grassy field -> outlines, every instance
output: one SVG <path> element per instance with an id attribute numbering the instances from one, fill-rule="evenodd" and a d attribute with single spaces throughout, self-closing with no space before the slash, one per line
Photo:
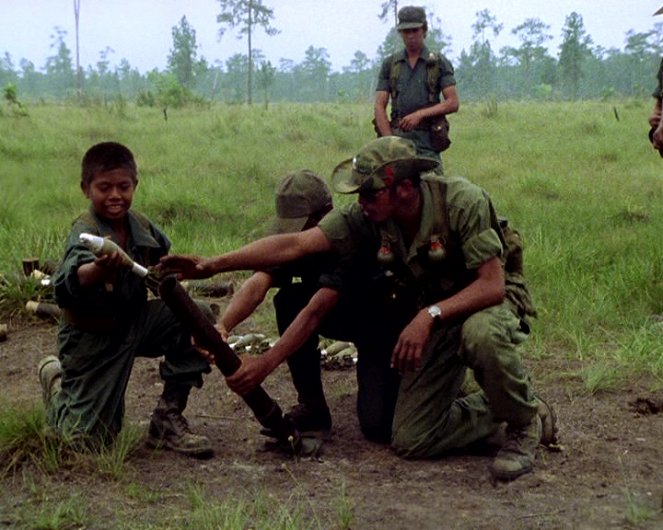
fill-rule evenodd
<path id="1" fill-rule="evenodd" d="M 466 176 L 489 190 L 500 213 L 522 232 L 526 243 L 526 271 L 539 312 L 528 354 L 535 357 L 555 356 L 583 361 L 585 383 L 592 390 L 628 383 L 629 377 L 652 376 L 652 386 L 663 383 L 663 329 L 653 316 L 663 312 L 663 282 L 660 237 L 663 227 L 663 160 L 651 148 L 646 138 L 650 100 L 639 101 L 564 103 L 509 103 L 466 105 L 451 119 L 453 146 L 444 156 L 446 174 Z M 287 171 L 307 167 L 328 178 L 334 166 L 372 137 L 369 105 L 273 105 L 269 107 L 216 106 L 206 110 L 171 110 L 166 121 L 160 110 L 137 108 L 79 108 L 47 106 L 29 108 L 29 117 L 0 116 L 0 212 L 0 273 L 9 274 L 20 270 L 21 258 L 58 259 L 71 220 L 88 206 L 79 188 L 79 160 L 92 143 L 112 139 L 125 143 L 134 151 L 139 167 L 139 184 L 134 206 L 154 219 L 171 236 L 174 252 L 218 254 L 257 238 L 273 211 L 273 193 L 277 182 Z M 337 203 L 349 200 L 337 195 Z"/>
<path id="2" fill-rule="evenodd" d="M 536 365 L 573 367 L 574 373 L 553 373 L 541 387 L 569 394 L 563 405 L 577 413 L 567 415 L 568 463 L 544 470 L 529 499 L 546 496 L 551 503 L 528 509 L 526 516 L 564 512 L 559 495 L 567 504 L 568 519 L 552 528 L 575 527 L 583 518 L 574 516 L 571 498 L 600 511 L 594 494 L 582 496 L 588 468 L 600 470 L 601 489 L 615 480 L 609 465 L 586 462 L 582 455 L 596 428 L 595 411 L 606 391 L 631 386 L 663 389 L 663 281 L 663 253 L 659 244 L 663 226 L 663 162 L 646 138 L 651 101 L 614 102 L 469 104 L 451 118 L 453 146 L 444 156 L 446 174 L 465 176 L 488 189 L 498 209 L 524 236 L 526 273 L 539 313 L 524 355 Z M 85 108 L 42 106 L 29 108 L 29 117 L 0 117 L 0 320 L 18 328 L 31 317 L 23 312 L 24 301 L 38 295 L 37 285 L 19 282 L 22 258 L 36 256 L 42 261 L 59 259 L 70 222 L 89 205 L 79 189 L 80 158 L 91 144 L 109 139 L 124 142 L 134 151 L 139 167 L 139 185 L 134 205 L 161 225 L 173 240 L 173 251 L 211 255 L 230 250 L 259 237 L 272 212 L 276 182 L 289 171 L 307 167 L 328 178 L 334 166 L 373 137 L 370 105 L 273 105 L 269 107 L 218 106 L 205 110 L 170 111 L 166 122 L 160 110 L 129 107 Z M 339 449 L 348 439 L 330 448 L 330 466 L 340 468 L 336 475 L 328 468 L 253 459 L 254 450 L 245 433 L 237 450 L 227 438 L 218 458 L 199 467 L 151 454 L 139 453 L 144 426 L 129 423 L 113 447 L 90 455 L 74 454 L 44 432 L 44 408 L 6 407 L 0 398 L 0 476 L 12 492 L 0 497 L 0 522 L 23 528 L 266 528 L 361 528 L 363 506 L 359 491 L 393 481 L 401 498 L 415 482 L 423 489 L 414 491 L 415 518 L 424 516 L 425 492 L 432 488 L 437 492 L 429 507 L 437 522 L 444 496 L 468 497 L 482 482 L 469 477 L 465 486 L 440 475 L 429 484 L 425 467 L 413 471 L 411 462 L 395 468 L 395 477 L 383 472 L 382 454 L 373 447 L 348 456 Z M 502 501 L 512 506 L 513 524 L 522 516 L 515 501 L 529 491 L 486 487 L 472 506 L 482 506 L 488 518 Z M 642 510 L 633 488 L 627 490 L 627 521 L 649 521 L 655 512 Z M 638 455 L 633 445 L 611 447 L 602 437 L 586 454 Z M 218 439 L 237 414 L 230 403 L 209 428 Z M 204 396 L 216 403 L 222 395 L 211 377 Z M 347 457 L 351 467 L 370 470 L 353 478 L 342 474 Z M 274 326 L 269 304 L 265 304 L 259 325 Z M 395 499 L 387 496 L 378 516 L 389 517 Z M 608 428 L 610 439 L 640 424 Z M 649 485 L 652 458 L 640 480 Z M 578 483 L 564 490 L 565 472 Z M 620 398 L 606 405 L 612 415 Z M 26 347 L 39 349 L 31 336 Z M 336 196 L 337 205 L 353 198 Z"/>

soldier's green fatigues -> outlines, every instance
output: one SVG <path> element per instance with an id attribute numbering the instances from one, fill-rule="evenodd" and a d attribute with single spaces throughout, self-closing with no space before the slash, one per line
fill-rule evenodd
<path id="1" fill-rule="evenodd" d="M 383 61 L 377 81 L 376 91 L 385 91 L 396 95 L 391 102 L 391 119 L 392 123 L 405 116 L 422 108 L 434 105 L 440 102 L 440 92 L 445 88 L 456 84 L 453 67 L 447 58 L 440 54 L 435 54 L 440 74 L 436 89 L 432 95 L 432 101 L 428 86 L 428 69 L 426 63 L 430 55 L 428 48 L 424 46 L 414 68 L 410 67 L 405 49 L 394 56 L 390 56 Z M 419 128 L 412 131 L 404 131 L 398 128 L 392 130 L 394 135 L 412 140 L 415 144 L 418 154 L 440 160 L 440 155 L 432 147 L 430 137 L 430 127 L 427 120 L 423 120 Z M 392 87 L 391 74 L 394 61 L 400 62 L 397 87 Z"/>
<path id="2" fill-rule="evenodd" d="M 480 311 L 463 320 L 437 322 L 423 353 L 421 370 L 406 373 L 401 381 L 393 422 L 392 445 L 400 456 L 416 458 L 438 456 L 449 450 L 466 446 L 493 433 L 502 420 L 514 426 L 528 425 L 536 413 L 537 404 L 522 366 L 516 345 L 526 337 L 527 327 L 523 325 L 515 305 L 509 300 L 502 304 Z M 461 178 L 445 178 L 446 197 L 441 197 L 441 188 L 431 174 L 421 184 L 423 205 L 420 229 L 411 247 L 406 248 L 399 230 L 393 221 L 377 227 L 364 216 L 358 204 L 330 213 L 319 225 L 336 250 L 343 256 L 367 248 L 376 255 L 384 236 L 391 237 L 395 263 L 389 266 L 394 282 L 394 309 L 401 312 L 403 326 L 422 308 L 451 296 L 472 282 L 479 265 L 502 253 L 503 243 L 499 226 L 490 200 L 484 190 Z M 439 229 L 439 212 L 434 211 L 440 207 L 445 209 L 447 235 L 444 242 L 447 255 L 440 263 L 427 259 L 432 237 Z M 471 367 L 482 391 L 462 398 L 457 398 L 467 367 Z M 394 344 L 382 353 L 388 359 Z M 360 375 L 369 379 L 372 374 L 368 371 Z"/>
<path id="3" fill-rule="evenodd" d="M 159 369 L 163 380 L 187 386 L 202 386 L 202 374 L 210 371 L 208 364 L 192 347 L 190 335 L 184 333 L 178 321 L 161 300 L 148 300 L 143 280 L 128 270 L 119 271 L 113 284 L 81 288 L 76 271 L 81 265 L 94 261 L 95 257 L 78 239 L 83 232 L 114 238 L 113 230 L 91 210 L 74 222 L 67 241 L 63 261 L 53 278 L 55 297 L 64 314 L 58 336 L 58 352 L 63 371 L 60 391 L 48 402 L 47 421 L 59 433 L 68 435 L 79 434 L 109 442 L 120 430 L 124 413 L 124 396 L 135 356 L 164 357 Z M 154 265 L 169 251 L 170 242 L 159 229 L 145 218 L 130 211 L 128 215 L 130 230 L 126 251 L 132 259 L 145 266 Z"/>

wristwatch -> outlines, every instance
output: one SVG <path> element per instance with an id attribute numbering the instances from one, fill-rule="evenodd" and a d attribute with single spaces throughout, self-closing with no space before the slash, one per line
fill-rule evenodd
<path id="1" fill-rule="evenodd" d="M 430 315 L 433 320 L 440 319 L 442 314 L 442 312 L 438 305 L 430 305 L 427 309 L 428 314 Z"/>

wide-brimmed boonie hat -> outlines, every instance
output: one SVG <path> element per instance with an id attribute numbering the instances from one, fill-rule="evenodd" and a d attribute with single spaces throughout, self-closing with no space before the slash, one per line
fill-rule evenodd
<path id="1" fill-rule="evenodd" d="M 380 189 L 386 187 L 384 179 L 390 177 L 395 181 L 410 177 L 415 173 L 433 170 L 439 166 L 439 160 L 418 156 L 415 145 L 411 140 L 395 136 L 387 136 L 375 139 L 367 144 L 352 158 L 343 161 L 333 170 L 331 179 L 334 190 L 340 193 L 353 193 L 373 189 Z"/>

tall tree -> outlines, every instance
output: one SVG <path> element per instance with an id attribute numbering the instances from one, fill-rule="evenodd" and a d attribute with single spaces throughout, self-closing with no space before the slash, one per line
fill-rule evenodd
<path id="1" fill-rule="evenodd" d="M 226 74 L 223 79 L 225 88 L 227 92 L 230 92 L 230 97 L 232 101 L 241 102 L 243 98 L 242 95 L 242 81 L 245 77 L 248 69 L 248 58 L 246 55 L 237 53 L 231 56 L 225 63 L 226 69 Z"/>
<path id="2" fill-rule="evenodd" d="M 497 22 L 497 18 L 487 9 L 484 9 L 475 13 L 476 20 L 472 25 L 473 33 L 473 37 L 476 41 L 480 35 L 481 38 L 479 42 L 483 44 L 490 42 L 486 36 L 486 31 L 491 30 L 494 37 L 498 37 L 503 28 L 503 24 Z"/>
<path id="3" fill-rule="evenodd" d="M 548 84 L 549 78 L 548 65 L 553 59 L 548 54 L 545 43 L 553 37 L 546 32 L 550 27 L 537 18 L 528 18 L 521 24 L 512 29 L 511 33 L 520 41 L 520 47 L 504 47 L 501 51 L 507 63 L 504 67 L 513 69 L 512 75 L 501 77 L 510 87 L 511 92 L 520 96 L 529 95 L 541 90 L 541 84 Z M 508 66 L 513 61 L 517 63 L 512 67 Z M 553 90 L 550 85 L 547 90 Z"/>
<path id="4" fill-rule="evenodd" d="M 178 25 L 172 28 L 173 47 L 170 51 L 168 58 L 168 63 L 169 69 L 175 76 L 178 81 L 183 87 L 191 89 L 194 84 L 194 78 L 197 53 L 196 32 L 190 25 L 184 15 Z"/>
<path id="5" fill-rule="evenodd" d="M 80 0 L 73 0 L 75 19 L 76 45 L 76 76 L 77 88 L 78 96 L 80 97 L 82 90 L 82 73 L 80 65 L 80 57 L 79 34 L 79 30 Z"/>
<path id="6" fill-rule="evenodd" d="M 394 23 L 394 28 L 398 23 L 398 0 L 387 0 L 381 4 L 382 11 L 377 17 L 384 22 L 389 15 L 389 11 L 393 11 Z"/>
<path id="7" fill-rule="evenodd" d="M 309 101 L 325 101 L 327 98 L 327 89 L 329 77 L 331 70 L 331 64 L 326 48 L 316 48 L 310 45 L 305 52 L 305 58 L 301 65 L 301 70 L 304 76 L 309 92 Z"/>
<path id="8" fill-rule="evenodd" d="M 497 22 L 496 17 L 487 9 L 475 12 L 476 20 L 472 25 L 473 35 L 473 42 L 468 52 L 462 51 L 460 58 L 460 62 L 457 72 L 457 81 L 465 86 L 464 92 L 470 93 L 480 97 L 496 93 L 495 78 L 497 66 L 496 58 L 491 46 L 491 42 L 487 33 L 491 32 L 495 38 L 502 32 L 503 24 Z"/>
<path id="9" fill-rule="evenodd" d="M 585 30 L 582 16 L 575 12 L 573 12 L 565 18 L 565 24 L 562 31 L 563 40 L 560 46 L 559 64 L 562 77 L 568 84 L 567 91 L 573 99 L 577 98 L 579 90 L 580 82 L 583 76 L 583 63 L 591 54 L 591 48 L 592 40 Z"/>
<path id="10" fill-rule="evenodd" d="M 264 96 L 264 102 L 265 108 L 268 108 L 269 96 L 269 91 L 275 80 L 276 67 L 273 66 L 270 61 L 262 60 L 258 69 L 256 83 L 259 88 L 262 89 Z"/>
<path id="11" fill-rule="evenodd" d="M 341 87 L 342 92 L 351 100 L 371 100 L 373 93 L 373 80 L 374 74 L 371 67 L 371 62 L 364 52 L 357 50 L 349 66 L 343 67 L 343 76 L 341 80 L 344 86 Z"/>
<path id="12" fill-rule="evenodd" d="M 630 29 L 626 34 L 626 43 L 624 49 L 624 54 L 628 60 L 627 71 L 631 76 L 630 83 L 630 90 L 632 94 L 645 95 L 649 92 L 638 81 L 646 77 L 647 73 L 653 71 L 652 66 L 660 56 L 656 53 L 656 45 L 652 42 L 654 35 L 653 31 L 642 33 L 637 33 Z"/>
<path id="13" fill-rule="evenodd" d="M 428 30 L 426 37 L 426 44 L 428 48 L 435 52 L 447 53 L 450 51 L 451 41 L 451 37 L 443 32 L 441 19 L 433 14 L 432 12 L 427 12 Z"/>
<path id="14" fill-rule="evenodd" d="M 51 35 L 51 43 L 50 47 L 55 50 L 55 55 L 48 57 L 46 61 L 46 71 L 55 93 L 59 95 L 64 95 L 68 89 L 72 88 L 74 84 L 73 66 L 71 56 L 71 52 L 64 41 L 67 32 L 58 26 L 54 28 L 55 34 Z"/>
<path id="15" fill-rule="evenodd" d="M 537 18 L 528 18 L 521 24 L 512 29 L 511 33 L 517 37 L 521 45 L 517 48 L 506 48 L 506 54 L 514 57 L 525 70 L 529 71 L 531 66 L 534 61 L 542 59 L 546 54 L 547 49 L 544 45 L 547 41 L 552 39 L 552 35 L 545 33 L 551 27 Z"/>
<path id="16" fill-rule="evenodd" d="M 252 103 L 252 93 L 253 57 L 252 38 L 254 27 L 259 26 L 263 28 L 266 34 L 271 36 L 277 34 L 279 31 L 271 26 L 271 21 L 274 16 L 272 9 L 264 5 L 262 0 L 218 0 L 221 8 L 221 12 L 217 17 L 217 22 L 222 26 L 219 30 L 219 39 L 225 34 L 226 25 L 231 28 L 239 27 L 239 34 L 238 39 L 247 34 L 248 53 L 247 96 L 247 101 L 250 106 Z"/>

